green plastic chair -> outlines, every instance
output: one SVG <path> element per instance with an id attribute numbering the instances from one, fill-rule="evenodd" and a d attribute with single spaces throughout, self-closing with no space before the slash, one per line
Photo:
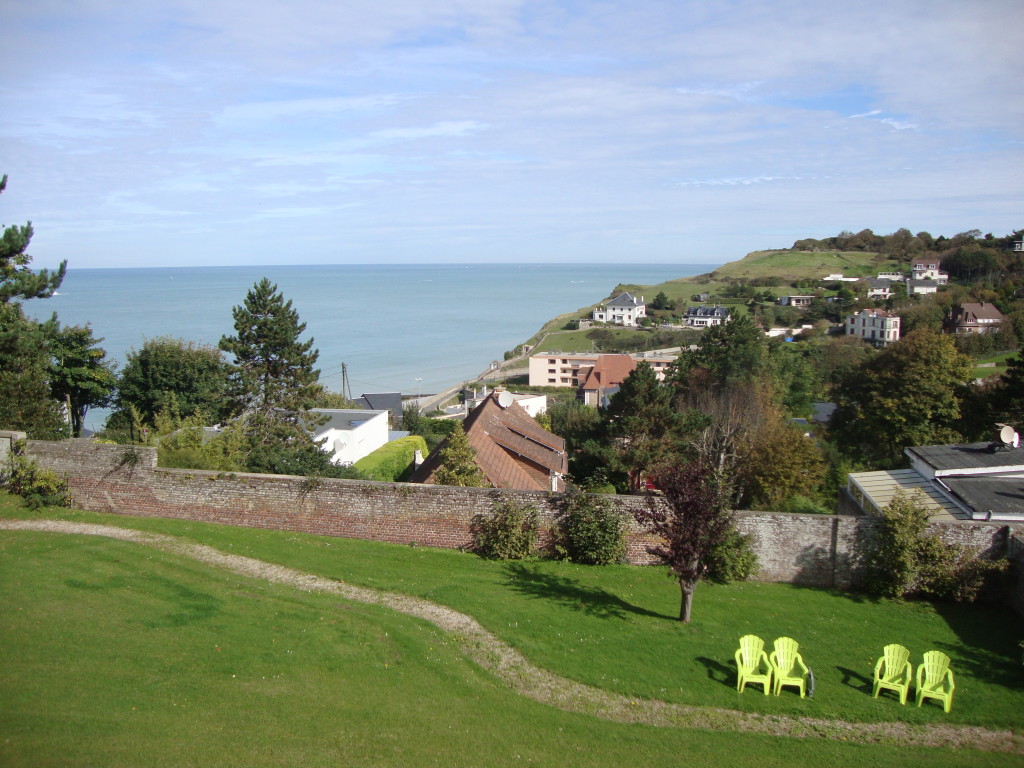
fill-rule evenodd
<path id="1" fill-rule="evenodd" d="M 799 652 L 799 644 L 790 637 L 782 637 L 774 640 L 774 649 L 770 656 L 770 660 L 774 679 L 774 695 L 780 695 L 782 686 L 798 686 L 802 698 L 806 696 L 806 681 L 808 670 Z"/>
<path id="2" fill-rule="evenodd" d="M 889 689 L 894 691 L 899 695 L 900 703 L 905 705 L 912 677 L 912 666 L 909 661 L 909 651 L 904 646 L 897 644 L 885 645 L 883 655 L 876 663 L 874 671 L 873 697 L 877 698 L 882 689 Z"/>
<path id="3" fill-rule="evenodd" d="M 762 683 L 764 695 L 768 695 L 771 682 L 771 666 L 767 655 L 764 650 L 764 641 L 751 633 L 740 638 L 740 647 L 735 653 L 735 658 L 737 669 L 737 690 L 742 692 L 748 683 Z M 760 671 L 763 667 L 764 671 Z"/>
<path id="4" fill-rule="evenodd" d="M 923 663 L 917 667 L 917 707 L 921 706 L 924 698 L 932 698 L 943 702 L 945 712 L 950 713 L 955 686 L 953 671 L 950 667 L 950 658 L 940 651 L 930 651 L 923 654 Z"/>

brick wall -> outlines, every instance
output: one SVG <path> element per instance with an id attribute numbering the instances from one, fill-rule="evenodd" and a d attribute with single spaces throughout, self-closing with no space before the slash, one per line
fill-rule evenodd
<path id="1" fill-rule="evenodd" d="M 96 511 L 173 518 L 448 548 L 471 545 L 471 521 L 476 514 L 490 512 L 496 490 L 334 479 L 310 480 L 296 477 L 156 468 L 156 449 L 97 444 L 87 440 L 33 441 L 28 442 L 28 451 L 38 464 L 66 476 L 78 507 Z M 742 532 L 751 535 L 761 565 L 760 580 L 845 588 L 857 583 L 865 543 L 871 538 L 876 521 L 862 517 L 788 514 L 738 511 L 736 523 Z M 995 552 L 1006 546 L 1007 527 L 983 522 L 933 524 L 933 529 L 948 540 Z M 500 492 L 535 505 L 541 513 L 542 528 L 549 529 L 556 511 L 557 496 L 527 491 Z M 653 541 L 631 523 L 626 554 L 632 563 L 650 562 L 645 549 Z M 645 502 L 637 497 L 605 497 L 624 513 Z"/>

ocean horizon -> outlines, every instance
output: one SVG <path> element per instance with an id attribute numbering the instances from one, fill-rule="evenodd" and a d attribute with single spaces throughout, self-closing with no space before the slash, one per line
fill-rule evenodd
<path id="1" fill-rule="evenodd" d="M 421 264 L 110 268 L 70 269 L 57 295 L 49 299 L 25 302 L 26 314 L 43 320 L 55 312 L 63 325 L 90 325 L 110 358 L 121 368 L 130 350 L 141 348 L 146 339 L 169 336 L 215 346 L 223 335 L 234 334 L 231 307 L 241 304 L 252 285 L 264 276 L 276 284 L 308 327 L 301 339 L 314 338 L 322 382 L 331 390 L 341 392 L 343 362 L 354 397 L 366 392 L 400 391 L 407 395 L 434 393 L 477 376 L 507 351 L 526 341 L 551 318 L 599 302 L 621 284 L 647 286 L 712 270 L 717 264 L 479 264 Z M 108 411 L 94 408 L 85 418 L 88 429 L 100 429 Z"/>

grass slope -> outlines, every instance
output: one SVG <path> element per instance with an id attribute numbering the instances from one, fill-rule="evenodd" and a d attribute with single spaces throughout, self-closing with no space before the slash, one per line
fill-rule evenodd
<path id="1" fill-rule="evenodd" d="M 555 763 L 564 743 L 595 745 L 611 765 L 628 759 L 627 742 L 659 762 L 675 749 L 699 747 L 724 761 L 734 748 L 751 756 L 768 743 L 805 765 L 811 756 L 789 740 L 724 734 L 681 734 L 591 721 L 519 700 L 462 658 L 435 629 L 389 612 L 267 586 L 123 543 L 5 531 L 1 538 L 0 583 L 8 620 L 0 630 L 12 674 L 4 676 L 0 728 L 17 736 L 0 762 L 15 765 L 37 750 L 58 750 L 52 763 L 69 764 L 62 750 L 80 742 L 94 744 L 92 763 L 131 763 L 131 752 L 109 754 L 138 723 L 143 734 L 185 729 L 204 735 L 196 746 L 195 761 L 224 763 L 239 745 L 218 753 L 224 733 L 258 729 L 249 737 L 282 760 L 277 737 L 300 720 L 321 751 L 281 738 L 311 764 L 336 757 L 341 745 L 373 743 L 365 732 L 383 727 L 395 747 L 382 762 L 360 761 L 348 764 L 428 764 L 428 755 L 447 754 L 457 763 L 466 738 L 489 747 L 476 763 L 498 763 L 530 733 L 538 765 Z M 879 601 L 782 585 L 747 584 L 699 588 L 692 627 L 673 621 L 679 594 L 659 569 L 626 567 L 589 568 L 549 562 L 491 563 L 463 553 L 165 520 L 62 511 L 50 515 L 158 531 L 353 583 L 421 596 L 468 613 L 535 662 L 562 675 L 630 695 L 755 712 L 856 720 L 1019 727 L 1024 698 L 1019 657 L 1020 622 L 1005 610 Z M 882 643 L 902 641 L 916 657 L 935 647 L 952 655 L 959 680 L 953 713 L 870 698 L 870 670 Z M 819 682 L 814 700 L 735 693 L 731 658 L 738 637 L 750 630 L 768 639 L 786 633 L 798 638 Z M 394 701 L 375 694 L 401 670 Z M 333 741 L 322 737 L 334 715 L 347 724 Z M 887 764 L 896 753 L 872 746 L 870 764 Z M 861 749 L 850 746 L 830 759 L 847 765 Z M 0 502 L 0 514 L 24 516 L 9 500 Z M 942 759 L 922 749 L 922 764 Z M 404 732 L 394 719 L 413 718 Z M 416 750 L 407 741 L 426 739 Z"/>

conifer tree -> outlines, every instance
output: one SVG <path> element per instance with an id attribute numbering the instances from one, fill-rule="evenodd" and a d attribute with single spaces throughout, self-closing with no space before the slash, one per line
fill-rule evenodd
<path id="1" fill-rule="evenodd" d="M 290 300 L 286 301 L 275 285 L 263 277 L 248 293 L 242 306 L 232 308 L 236 335 L 223 337 L 219 344 L 220 349 L 234 356 L 235 368 L 231 375 L 230 385 L 234 412 L 243 416 L 254 445 L 294 441 L 310 443 L 306 430 L 308 419 L 305 414 L 318 391 L 319 370 L 314 368 L 319 352 L 313 348 L 314 339 L 299 341 L 305 328 Z"/>
<path id="2" fill-rule="evenodd" d="M 441 485 L 472 487 L 487 487 L 488 484 L 475 460 L 475 451 L 470 444 L 461 423 L 458 423 L 448 437 L 445 443 L 439 450 L 440 465 L 433 475 L 433 483 Z"/>
<path id="3" fill-rule="evenodd" d="M 28 266 L 32 258 L 26 252 L 33 233 L 31 222 L 21 226 L 15 225 L 4 228 L 0 243 L 0 303 L 6 303 L 14 299 L 49 298 L 61 284 L 66 272 L 66 261 L 62 262 L 56 272 L 51 273 L 45 269 L 34 273 Z M 7 178 L 6 174 L 0 177 L 0 194 L 6 189 Z"/>
<path id="4" fill-rule="evenodd" d="M 22 430 L 33 438 L 52 439 L 65 435 L 64 421 L 57 405 L 50 397 L 47 375 L 49 338 L 56 327 L 56 319 L 41 324 L 24 316 L 20 300 L 50 297 L 64 278 L 66 261 L 52 274 L 45 270 L 34 272 L 29 268 L 31 256 L 26 252 L 33 232 L 30 225 L 4 227 L 0 239 L 0 428 Z M 0 194 L 5 190 L 7 179 L 6 175 L 0 177 Z"/>

